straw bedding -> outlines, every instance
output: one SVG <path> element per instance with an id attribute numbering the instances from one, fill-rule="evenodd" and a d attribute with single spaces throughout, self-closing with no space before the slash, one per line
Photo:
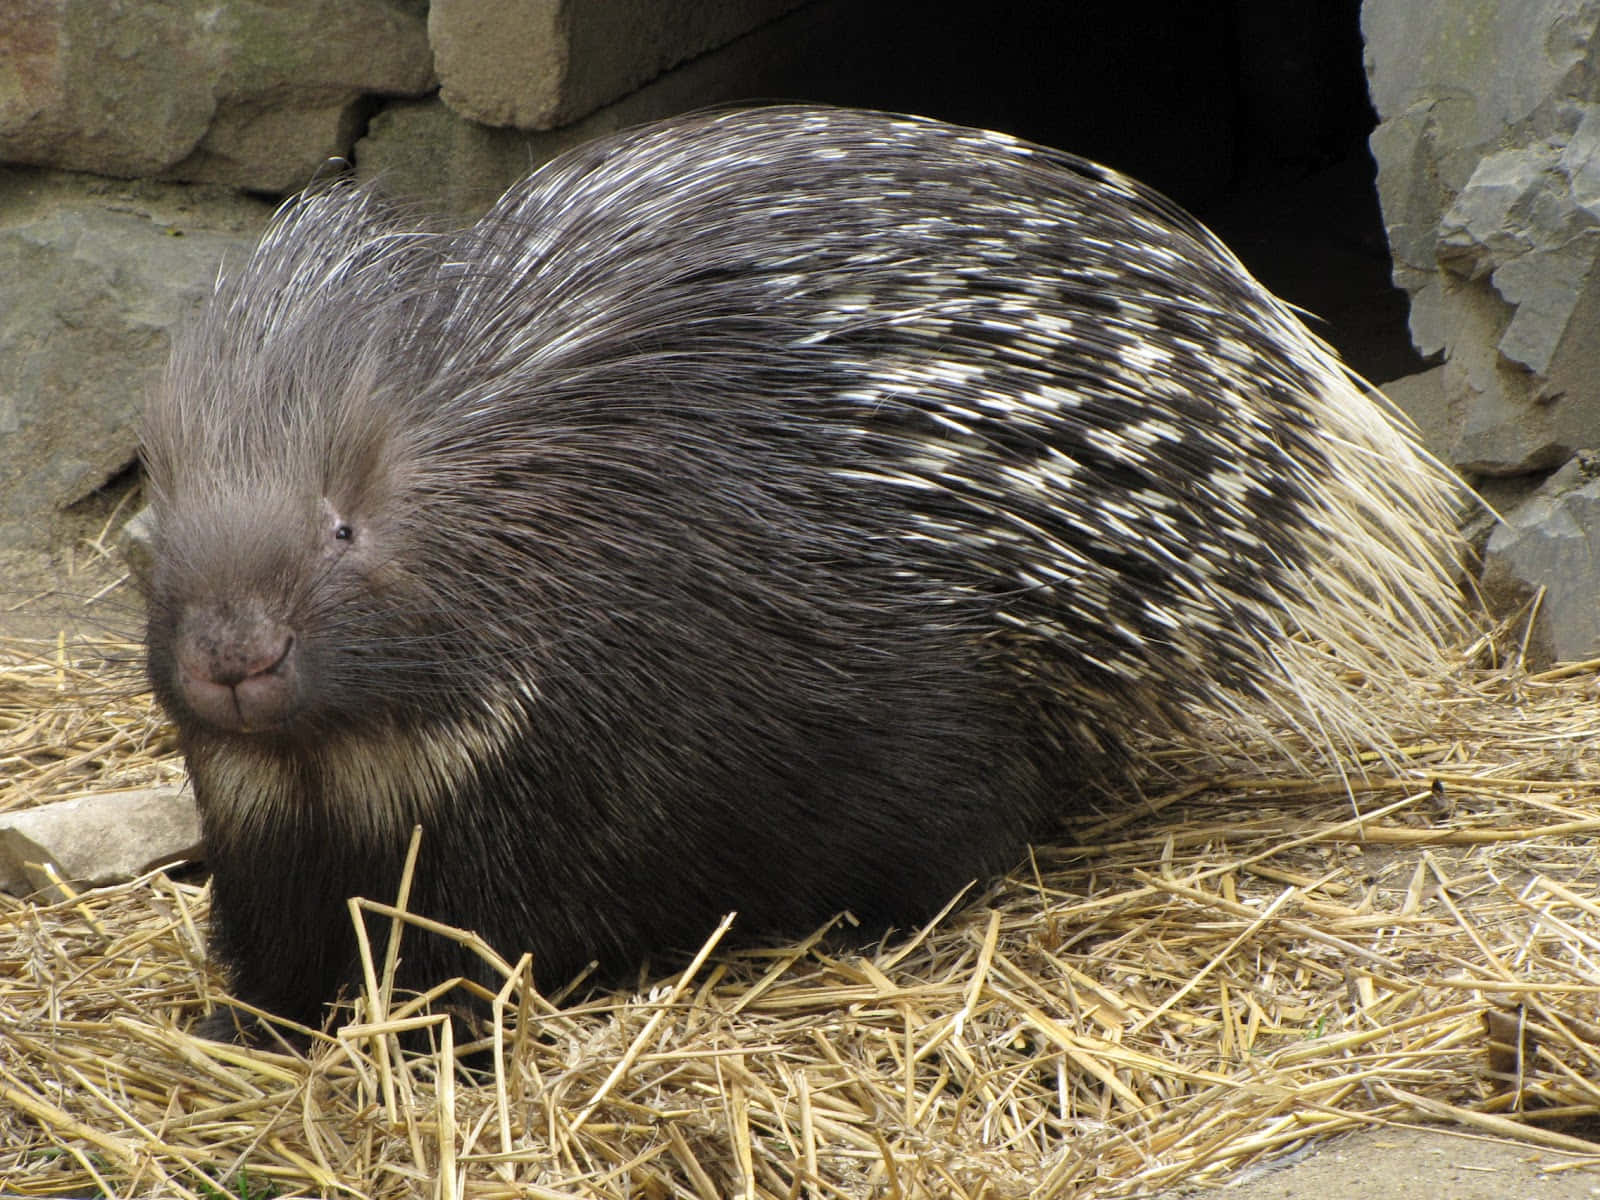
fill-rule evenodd
<path id="1" fill-rule="evenodd" d="M 1116 1197 L 1208 1184 L 1316 1138 L 1370 1124 L 1422 1121 L 1534 1144 L 1551 1171 L 1600 1163 L 1600 795 L 1595 662 L 1538 675 L 1466 666 L 1448 683 L 1418 684 L 1436 726 L 1360 779 L 1311 778 L 1252 763 L 1159 752 L 1141 793 L 1065 829 L 1062 841 L 922 930 L 861 951 L 824 936 L 758 953 L 720 954 L 712 942 L 690 970 L 556 1008 L 509 963 L 490 1049 L 453 1071 L 449 1026 L 384 993 L 384 962 L 371 963 L 370 993 L 306 1054 L 205 1043 L 185 1031 L 222 993 L 204 968 L 205 887 L 198 874 L 158 874 L 115 888 L 0 904 L 0 1190 L 27 1196 L 685 1197 Z M 10 646 L 0 650 L 0 811 L 88 791 L 182 778 L 161 721 L 103 648 Z M 434 1052 L 401 1051 L 397 1032 L 423 1027 Z M 373 897 L 366 920 L 394 920 L 393 897 Z"/>

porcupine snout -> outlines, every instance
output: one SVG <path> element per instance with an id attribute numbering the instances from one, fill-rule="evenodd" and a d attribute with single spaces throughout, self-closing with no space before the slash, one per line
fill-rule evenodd
<path id="1" fill-rule="evenodd" d="M 174 651 L 177 686 L 183 701 L 198 718 L 217 729 L 232 732 L 254 732 L 281 726 L 294 711 L 297 679 L 296 641 L 292 630 L 254 605 L 241 607 L 218 604 L 193 607 L 180 619 Z"/>

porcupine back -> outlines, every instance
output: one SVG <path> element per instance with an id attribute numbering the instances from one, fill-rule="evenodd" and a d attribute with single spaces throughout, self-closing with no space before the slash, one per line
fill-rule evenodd
<path id="1" fill-rule="evenodd" d="M 365 190 L 337 184 L 288 205 L 245 270 L 223 279 L 207 318 L 179 350 L 147 420 L 146 453 L 157 527 L 149 636 L 152 683 L 177 722 L 201 805 L 215 881 L 215 945 L 243 998 L 306 1020 L 352 975 L 345 895 L 392 895 L 411 825 L 426 827 L 414 909 L 480 931 L 507 954 L 531 947 L 541 981 L 555 985 L 592 958 L 619 969 L 649 951 L 692 948 L 727 910 L 746 935 L 801 931 L 846 907 L 875 925 L 925 915 L 971 879 L 1005 868 L 1150 724 L 1197 712 L 1303 731 L 1332 754 L 1382 740 L 1338 671 L 1390 676 L 1427 664 L 1454 623 L 1455 483 L 1416 447 L 1402 423 L 1191 217 L 1116 172 L 1000 135 L 846 110 L 775 108 L 677 119 L 574 149 L 515 187 L 470 231 L 421 235 Z M 468 967 L 450 946 L 407 935 L 406 979 L 417 986 Z"/>

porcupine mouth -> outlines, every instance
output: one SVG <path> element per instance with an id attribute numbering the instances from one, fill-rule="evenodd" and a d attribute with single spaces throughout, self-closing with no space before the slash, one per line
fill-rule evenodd
<path id="1" fill-rule="evenodd" d="M 183 702 L 196 717 L 219 732 L 250 735 L 279 731 L 289 724 L 296 708 L 295 638 L 287 633 L 265 653 L 247 654 L 244 647 L 205 648 L 192 641 L 179 647 L 177 681 Z"/>

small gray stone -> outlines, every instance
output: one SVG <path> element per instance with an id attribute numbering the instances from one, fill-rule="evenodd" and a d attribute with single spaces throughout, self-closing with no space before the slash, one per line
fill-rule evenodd
<path id="1" fill-rule="evenodd" d="M 1595 477 L 1596 464 L 1590 454 L 1580 455 L 1571 460 L 1503 521 L 1488 540 L 1482 586 L 1491 603 L 1504 611 L 1544 590 L 1530 642 L 1530 654 L 1534 662 L 1583 660 L 1600 654 L 1600 516 L 1600 478 Z"/>
<path id="2" fill-rule="evenodd" d="M 0 888 L 17 895 L 54 891 L 47 864 L 62 881 L 77 885 L 100 886 L 130 879 L 158 867 L 200 857 L 201 832 L 198 814 L 189 791 L 173 785 L 96 794 L 0 815 Z"/>

